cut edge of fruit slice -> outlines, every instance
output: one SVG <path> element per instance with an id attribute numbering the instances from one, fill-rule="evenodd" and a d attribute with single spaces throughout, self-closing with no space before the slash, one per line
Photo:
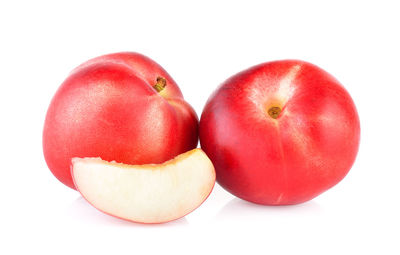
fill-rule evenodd
<path id="1" fill-rule="evenodd" d="M 115 217 L 139 223 L 163 223 L 178 219 L 188 214 L 200 206 L 210 195 L 215 184 L 216 175 L 214 167 L 207 155 L 200 149 L 193 149 L 161 164 L 129 165 L 121 163 L 104 161 L 100 158 L 72 158 L 71 173 L 76 188 L 87 201 L 100 211 Z"/>

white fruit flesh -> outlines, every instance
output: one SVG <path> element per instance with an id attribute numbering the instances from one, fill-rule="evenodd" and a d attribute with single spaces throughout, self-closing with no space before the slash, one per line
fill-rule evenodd
<path id="1" fill-rule="evenodd" d="M 101 160 L 100 158 L 73 158 L 72 163 L 72 174 L 76 188 L 88 202 L 98 209 L 111 215 L 136 222 L 149 223 L 158 223 L 170 221 L 184 216 L 195 209 L 208 197 L 215 183 L 215 172 L 211 161 L 201 149 L 195 149 L 182 154 L 171 160 L 161 164 L 135 165 L 129 165 Z"/>

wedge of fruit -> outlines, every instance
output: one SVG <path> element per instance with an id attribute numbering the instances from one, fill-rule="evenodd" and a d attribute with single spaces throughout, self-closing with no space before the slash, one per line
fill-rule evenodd
<path id="1" fill-rule="evenodd" d="M 200 149 L 194 149 L 161 164 L 131 165 L 105 161 L 99 158 L 73 158 L 71 171 L 75 186 L 85 199 L 96 208 L 110 215 L 135 222 L 146 223 L 163 223 L 183 217 L 201 205 L 209 195 L 214 187 L 216 175 L 213 165 L 205 153 Z"/>

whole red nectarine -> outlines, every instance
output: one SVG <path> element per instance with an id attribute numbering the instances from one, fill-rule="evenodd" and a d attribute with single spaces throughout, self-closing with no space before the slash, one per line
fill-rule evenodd
<path id="1" fill-rule="evenodd" d="M 198 119 L 195 112 L 189 104 L 184 101 L 181 91 L 167 72 L 160 66 L 149 58 L 137 53 L 124 52 L 106 55 L 88 61 L 74 70 L 57 91 L 49 107 L 44 125 L 43 138 L 43 145 L 44 155 L 49 168 L 60 181 L 71 188 L 75 188 L 72 180 L 70 168 L 72 157 L 100 157 L 104 160 L 130 164 L 161 163 L 196 147 L 198 140 Z"/>
<path id="2" fill-rule="evenodd" d="M 335 78 L 315 65 L 301 61 L 287 60 L 261 64 L 241 72 L 228 79 L 210 97 L 203 111 L 200 122 L 200 144 L 214 164 L 219 184 L 234 195 L 249 201 L 262 204 L 276 205 L 301 203 L 313 198 L 336 184 L 347 174 L 355 159 L 359 147 L 360 131 L 359 118 L 354 103 L 346 90 Z"/>

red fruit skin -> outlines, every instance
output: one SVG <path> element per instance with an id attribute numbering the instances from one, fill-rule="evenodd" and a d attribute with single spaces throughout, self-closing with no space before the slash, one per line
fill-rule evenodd
<path id="1" fill-rule="evenodd" d="M 192 107 L 184 101 L 182 94 L 179 88 L 165 70 L 152 60 L 137 53 L 124 52 L 107 55 L 90 60 L 72 71 L 70 75 L 59 88 L 52 100 L 46 116 L 43 133 L 43 149 L 46 162 L 53 174 L 64 184 L 75 189 L 70 171 L 71 157 L 100 157 L 104 160 L 132 164 L 162 163 L 182 153 L 197 147 L 198 139 L 198 118 Z M 159 94 L 153 87 L 158 77 L 166 78 L 166 87 Z"/>
<path id="2" fill-rule="evenodd" d="M 223 83 L 210 97 L 201 116 L 199 132 L 201 146 L 215 165 L 218 183 L 234 195 L 251 202 L 268 205 L 285 205 L 301 203 L 312 199 L 336 184 L 345 177 L 355 160 L 360 140 L 360 124 L 356 108 L 350 96 L 343 86 L 332 76 L 318 67 L 306 62 L 295 60 L 285 60 L 259 64 L 235 75 Z M 267 111 L 273 106 L 278 106 L 283 110 L 277 119 L 272 118 Z"/>

